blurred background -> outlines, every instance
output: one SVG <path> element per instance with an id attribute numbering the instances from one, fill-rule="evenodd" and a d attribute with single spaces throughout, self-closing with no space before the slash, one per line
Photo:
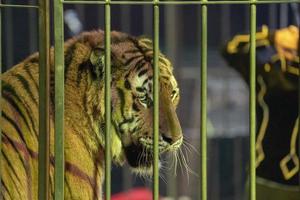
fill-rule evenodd
<path id="1" fill-rule="evenodd" d="M 210 200 L 239 200 L 244 199 L 245 184 L 247 177 L 247 167 L 249 154 L 248 145 L 249 136 L 248 131 L 248 88 L 240 76 L 225 63 L 220 54 L 220 50 L 227 40 L 236 34 L 249 32 L 249 5 L 209 5 L 208 10 L 208 134 L 208 194 Z M 162 196 L 168 196 L 177 199 L 197 199 L 200 191 L 200 185 L 199 181 L 200 161 L 199 147 L 200 141 L 200 69 L 201 7 L 196 5 L 184 6 L 160 6 L 160 47 L 163 53 L 167 55 L 173 63 L 181 91 L 181 102 L 177 110 L 188 146 L 181 149 L 189 169 L 184 167 L 184 163 L 178 164 L 177 169 L 171 167 L 168 156 L 161 172 L 160 191 Z M 2 15 L 2 26 L 3 69 L 7 70 L 37 50 L 38 42 L 37 26 L 38 22 L 37 9 L 4 8 Z M 142 6 L 112 5 L 112 29 L 128 33 L 135 36 L 144 35 L 152 39 L 152 22 L 153 14 L 151 5 Z M 65 5 L 65 40 L 81 32 L 104 28 L 104 7 L 100 5 Z M 271 30 L 297 23 L 299 13 L 294 11 L 300 6 L 296 4 L 274 4 L 270 5 L 258 5 L 257 16 L 257 28 L 266 23 Z M 114 166 L 112 174 L 112 193 L 124 192 L 136 187 L 147 187 L 151 189 L 151 179 L 141 178 L 130 172 L 128 166 L 122 167 Z M 37 4 L 36 0 L 27 0 L 29 5 Z M 16 3 L 16 1 L 3 0 L 2 3 Z"/>

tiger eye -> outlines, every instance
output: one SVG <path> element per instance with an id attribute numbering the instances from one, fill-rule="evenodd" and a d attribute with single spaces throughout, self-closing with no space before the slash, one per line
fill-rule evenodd
<path id="1" fill-rule="evenodd" d="M 98 47 L 93 50 L 93 51 L 95 55 L 95 56 L 100 57 L 102 54 L 103 56 L 104 51 L 105 50 L 99 47 Z"/>

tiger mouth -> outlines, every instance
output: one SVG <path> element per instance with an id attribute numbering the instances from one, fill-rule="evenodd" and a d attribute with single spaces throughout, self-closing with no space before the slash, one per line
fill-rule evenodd
<path id="1" fill-rule="evenodd" d="M 124 148 L 127 161 L 131 167 L 138 168 L 145 168 L 143 167 L 149 168 L 152 166 L 153 160 L 153 139 L 150 137 L 142 137 L 138 139 L 138 143 L 136 144 L 132 144 Z M 158 146 L 159 152 L 160 154 L 167 151 L 169 149 L 170 145 L 168 142 L 164 141 L 162 137 L 159 140 Z"/>
<path id="2" fill-rule="evenodd" d="M 140 144 L 142 144 L 145 148 L 147 150 L 153 152 L 154 147 L 154 143 L 153 138 L 149 137 L 141 137 L 139 140 Z M 163 152 L 167 151 L 167 150 L 170 145 L 168 142 L 164 141 L 162 137 L 160 137 L 158 143 L 158 145 L 159 153 L 163 153 Z"/>

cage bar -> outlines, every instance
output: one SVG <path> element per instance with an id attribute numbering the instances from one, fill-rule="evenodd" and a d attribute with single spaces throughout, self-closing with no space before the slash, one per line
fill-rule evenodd
<path id="1" fill-rule="evenodd" d="M 298 78 L 298 116 L 300 116 L 300 78 Z M 300 72 L 300 32 L 299 30 L 298 41 L 298 55 L 299 61 L 298 66 Z M 298 157 L 300 154 L 300 123 L 298 123 Z M 300 171 L 299 169 L 298 174 L 299 187 L 298 188 L 300 192 Z M 297 27 L 298 25 L 298 29 L 300 29 L 300 22 L 298 22 Z M 298 7 L 298 10 L 300 10 L 300 7 Z"/>
<path id="2" fill-rule="evenodd" d="M 105 194 L 106 200 L 110 200 L 111 198 L 111 136 L 110 132 L 111 124 L 111 11 L 110 0 L 106 0 L 105 9 Z"/>
<path id="3" fill-rule="evenodd" d="M 256 157 L 255 143 L 256 137 L 256 4 L 256 0 L 252 0 L 252 4 L 250 6 L 250 78 L 250 93 L 249 98 L 250 106 L 249 110 L 250 128 L 250 165 L 249 169 L 250 173 L 250 182 L 249 186 L 250 196 L 249 200 L 255 200 L 256 198 L 256 165 L 255 161 Z"/>
<path id="4" fill-rule="evenodd" d="M 201 134 L 201 168 L 201 200 L 207 200 L 207 125 L 207 71 L 207 4 L 202 4 L 201 7 L 201 15 L 202 19 L 201 24 L 202 31 L 201 40 Z M 208 0 L 202 0 L 203 3 L 204 3 Z"/>
<path id="5" fill-rule="evenodd" d="M 10 4 L 1 4 L 0 2 L 0 8 L 34 8 L 38 9 L 39 7 L 40 6 L 30 5 L 24 5 Z"/>
<path id="6" fill-rule="evenodd" d="M 153 3 L 153 29 L 154 27 L 153 33 L 154 37 L 153 48 L 154 53 L 153 62 L 154 75 L 153 78 L 153 101 L 154 105 L 153 110 L 153 143 L 153 184 L 153 198 L 154 200 L 158 200 L 159 198 L 159 170 L 158 166 L 159 158 L 158 141 L 159 135 L 159 62 L 159 9 L 159 5 L 157 4 L 158 0 L 154 0 Z"/>
<path id="7" fill-rule="evenodd" d="M 227 1 L 176 1 L 172 0 L 174 1 L 157 1 L 157 3 L 155 4 L 162 5 L 197 5 L 201 4 L 212 5 L 233 4 L 243 4 L 248 5 L 252 3 L 252 0 L 247 0 Z M 149 5 L 154 3 L 151 1 L 138 1 L 134 0 L 136 1 L 111 1 L 110 4 L 115 5 Z M 261 1 L 256 1 L 256 4 L 272 4 L 291 3 L 300 3 L 300 0 L 259 0 Z M 78 0 L 74 1 L 66 0 L 62 3 L 69 4 L 105 4 L 105 1 L 83 1 Z"/>
<path id="8" fill-rule="evenodd" d="M 54 2 L 54 44 L 55 50 L 54 48 L 55 64 L 55 125 L 54 123 L 55 129 L 55 142 L 54 146 L 55 156 L 54 181 L 54 189 L 55 187 L 54 194 L 55 200 L 64 200 L 64 33 L 63 10 L 63 4 L 58 0 Z"/>
<path id="9" fill-rule="evenodd" d="M 39 200 L 47 200 L 49 197 L 49 158 L 50 124 L 49 114 L 50 96 L 50 51 L 49 53 L 50 45 L 50 11 L 49 0 L 39 0 L 39 64 L 39 136 L 38 141 L 39 139 L 38 174 L 38 196 Z"/>
<path id="10" fill-rule="evenodd" d="M 0 6 L 0 72 L 2 75 L 2 9 Z M 2 166 L 2 128 L 0 123 L 0 166 Z M 0 79 L 0 102 L 1 102 L 2 98 L 2 79 Z M 2 177 L 1 173 L 2 171 L 0 168 L 0 188 L 2 188 Z M 0 104 L 0 118 L 2 118 L 2 108 L 1 103 Z M 1 194 L 0 197 L 1 200 L 3 198 Z M 2 0 L 0 0 L 0 5 L 2 2 Z"/>

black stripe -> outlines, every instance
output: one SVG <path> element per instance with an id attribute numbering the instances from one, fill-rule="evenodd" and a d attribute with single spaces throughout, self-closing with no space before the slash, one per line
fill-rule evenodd
<path id="1" fill-rule="evenodd" d="M 135 66 L 136 66 L 136 71 L 138 71 L 144 67 L 146 63 L 144 59 L 142 59 L 138 61 Z"/>
<path id="2" fill-rule="evenodd" d="M 9 170 L 10 168 L 12 173 L 13 173 L 20 184 L 20 186 L 21 184 L 22 186 L 21 181 L 18 176 L 16 172 L 13 167 L 13 164 L 9 159 L 5 151 L 2 149 L 1 152 L 2 152 L 2 156 L 7 163 L 9 167 Z M 9 174 L 12 181 L 14 181 L 14 180 L 11 175 L 12 174 L 7 171 L 8 172 L 5 172 Z M 20 196 L 20 193 L 19 194 Z"/>
<path id="3" fill-rule="evenodd" d="M 149 78 L 145 80 L 144 81 L 142 85 L 145 85 L 149 80 Z"/>
<path id="4" fill-rule="evenodd" d="M 124 51 L 124 52 L 122 56 L 126 56 L 124 54 L 128 54 L 133 53 L 134 54 L 140 52 L 138 49 L 129 49 L 131 50 Z"/>
<path id="5" fill-rule="evenodd" d="M 88 74 L 87 70 L 91 70 L 92 66 L 91 65 L 90 67 L 91 63 L 87 61 L 88 62 L 85 62 L 81 63 L 78 67 L 77 75 L 76 84 L 77 82 L 77 87 L 80 87 L 80 85 L 83 75 L 85 75 L 87 72 Z M 97 77 L 97 75 L 92 71 L 91 71 L 92 72 L 91 74 L 93 79 L 95 80 Z"/>
<path id="6" fill-rule="evenodd" d="M 24 67 L 26 73 L 27 73 L 30 78 L 34 84 L 35 86 L 37 92 L 39 88 L 37 83 L 34 78 L 30 70 L 30 66 L 31 68 L 32 66 L 28 64 L 30 63 L 26 63 L 25 65 L 25 69 Z"/>
<path id="7" fill-rule="evenodd" d="M 129 90 L 131 89 L 131 85 L 129 81 L 126 79 L 124 83 L 124 87 Z"/>
<path id="8" fill-rule="evenodd" d="M 88 97 L 87 92 L 85 92 L 83 98 L 83 106 L 84 112 L 89 119 L 87 112 L 88 114 Z M 83 90 L 86 91 L 86 89 Z"/>
<path id="9" fill-rule="evenodd" d="M 35 56 L 28 60 L 28 62 L 35 63 L 39 64 L 39 56 L 37 56 L 39 55 Z"/>
<path id="10" fill-rule="evenodd" d="M 140 77 L 147 73 L 148 69 L 143 69 L 145 70 L 140 71 L 138 74 L 139 78 Z"/>
<path id="11" fill-rule="evenodd" d="M 25 109 L 26 109 L 27 115 L 30 119 L 31 123 L 34 124 L 34 128 L 36 127 L 35 122 L 32 117 L 32 111 L 30 110 L 29 109 L 23 102 L 20 98 L 16 91 L 15 91 L 14 87 L 13 87 L 9 84 L 5 83 L 7 82 L 2 81 L 2 93 L 4 93 L 4 91 L 5 91 L 10 94 L 11 94 L 13 98 L 14 98 L 18 101 L 23 104 Z"/>
<path id="12" fill-rule="evenodd" d="M 36 99 L 34 99 L 34 96 L 30 88 L 30 86 L 27 80 L 20 74 L 14 74 L 15 77 L 20 81 L 23 86 L 23 87 L 29 95 L 31 98 L 32 102 L 33 102 L 37 105 L 38 103 Z"/>
<path id="13" fill-rule="evenodd" d="M 137 130 L 141 130 L 136 126 L 131 130 L 129 130 L 130 134 L 134 134 Z"/>
<path id="14" fill-rule="evenodd" d="M 140 111 L 140 110 L 137 105 L 136 103 L 133 103 L 132 107 L 133 109 L 134 110 L 138 112 Z"/>
<path id="15" fill-rule="evenodd" d="M 5 137 L 9 143 L 10 143 L 14 150 L 14 151 L 18 153 L 18 156 L 22 163 L 23 167 L 25 171 L 26 173 L 27 171 L 27 166 L 26 168 L 25 157 L 23 160 L 23 157 L 21 155 L 22 152 L 19 152 L 17 147 L 16 147 L 14 143 L 7 135 L 4 131 L 2 131 L 3 137 Z"/>
<path id="16" fill-rule="evenodd" d="M 24 114 L 20 109 L 20 108 L 15 101 L 15 100 L 8 95 L 6 94 L 8 93 L 4 92 L 2 94 L 3 99 L 7 100 L 7 101 L 18 113 L 25 123 L 25 124 L 30 132 L 31 132 L 31 130 L 33 131 L 36 137 L 38 137 L 37 132 L 36 132 L 34 127 L 34 123 L 31 117 L 29 116 L 30 121 L 32 126 L 32 129 L 29 124 L 29 123 L 26 119 L 25 115 Z"/>
<path id="17" fill-rule="evenodd" d="M 134 118 L 126 119 L 125 115 L 124 114 L 125 98 L 123 90 L 119 88 L 117 88 L 117 91 L 119 95 L 119 97 L 121 101 L 121 111 L 122 117 L 125 119 L 118 125 L 118 129 L 116 130 L 122 131 L 122 129 L 120 128 L 123 124 L 128 123 L 129 123 L 133 122 Z"/>
<path id="18" fill-rule="evenodd" d="M 66 80 L 67 74 L 68 72 L 73 59 L 75 48 L 76 50 L 76 43 L 75 43 L 67 49 L 65 55 L 65 78 Z"/>
<path id="19" fill-rule="evenodd" d="M 141 87 L 136 87 L 136 90 L 139 92 L 144 92 L 145 90 L 145 88 Z"/>
<path id="20" fill-rule="evenodd" d="M 124 79 L 128 79 L 128 78 L 130 74 L 130 70 L 129 73 L 128 71 L 124 77 L 126 78 Z"/>
<path id="21" fill-rule="evenodd" d="M 5 112 L 2 112 L 2 117 L 8 121 L 14 128 L 16 130 L 22 141 L 20 142 L 24 142 L 23 143 L 27 148 L 27 144 L 26 144 L 24 136 L 22 132 L 16 123 L 11 118 L 7 116 Z"/>
<path id="22" fill-rule="evenodd" d="M 125 118 L 124 113 L 125 100 L 125 96 L 123 90 L 119 88 L 117 88 L 118 95 L 120 99 L 121 103 L 121 113 L 123 117 L 124 118 Z"/>
<path id="23" fill-rule="evenodd" d="M 161 63 L 167 66 L 167 63 L 165 62 L 166 58 L 162 56 L 159 56 L 159 63 Z"/>
<path id="24" fill-rule="evenodd" d="M 1 186 L 3 186 L 3 187 L 10 198 L 12 200 L 13 199 L 11 193 L 10 195 L 10 191 L 9 191 L 7 186 L 6 185 L 3 181 L 3 179 L 1 179 Z M 4 191 L 2 190 L 1 192 L 3 196 L 1 197 L 4 198 Z"/>
<path id="25" fill-rule="evenodd" d="M 120 131 L 120 130 L 117 124 L 115 123 L 117 122 L 112 121 L 114 122 L 112 122 L 115 129 L 116 130 Z M 121 138 L 120 134 L 117 134 L 118 138 L 121 139 Z M 122 134 L 122 133 L 121 132 L 121 134 Z"/>
<path id="26" fill-rule="evenodd" d="M 140 55 L 136 56 L 132 56 L 131 58 L 127 59 L 125 63 L 123 64 L 126 66 L 127 66 L 136 59 L 142 57 L 142 56 L 143 55 Z M 143 60 L 142 58 L 140 59 Z"/>
<path id="27" fill-rule="evenodd" d="M 66 177 L 65 175 L 65 184 L 67 188 L 69 191 L 69 193 L 71 197 L 70 199 L 73 199 L 71 200 L 75 199 L 73 196 L 70 184 L 69 183 L 67 178 Z M 66 193 L 68 192 L 66 191 L 65 191 Z"/>
<path id="28" fill-rule="evenodd" d="M 132 123 L 134 121 L 134 117 L 133 117 L 129 119 L 124 119 L 119 125 L 120 128 L 123 124 L 129 123 Z"/>
<path id="29" fill-rule="evenodd" d="M 152 59 L 152 57 L 151 57 L 146 54 L 150 51 L 152 51 L 152 49 L 144 48 L 142 48 L 139 44 L 138 40 L 137 40 L 133 38 L 132 37 L 131 41 L 135 46 L 135 47 L 139 49 L 139 51 L 143 54 L 144 58 L 146 61 L 151 63 Z"/>

